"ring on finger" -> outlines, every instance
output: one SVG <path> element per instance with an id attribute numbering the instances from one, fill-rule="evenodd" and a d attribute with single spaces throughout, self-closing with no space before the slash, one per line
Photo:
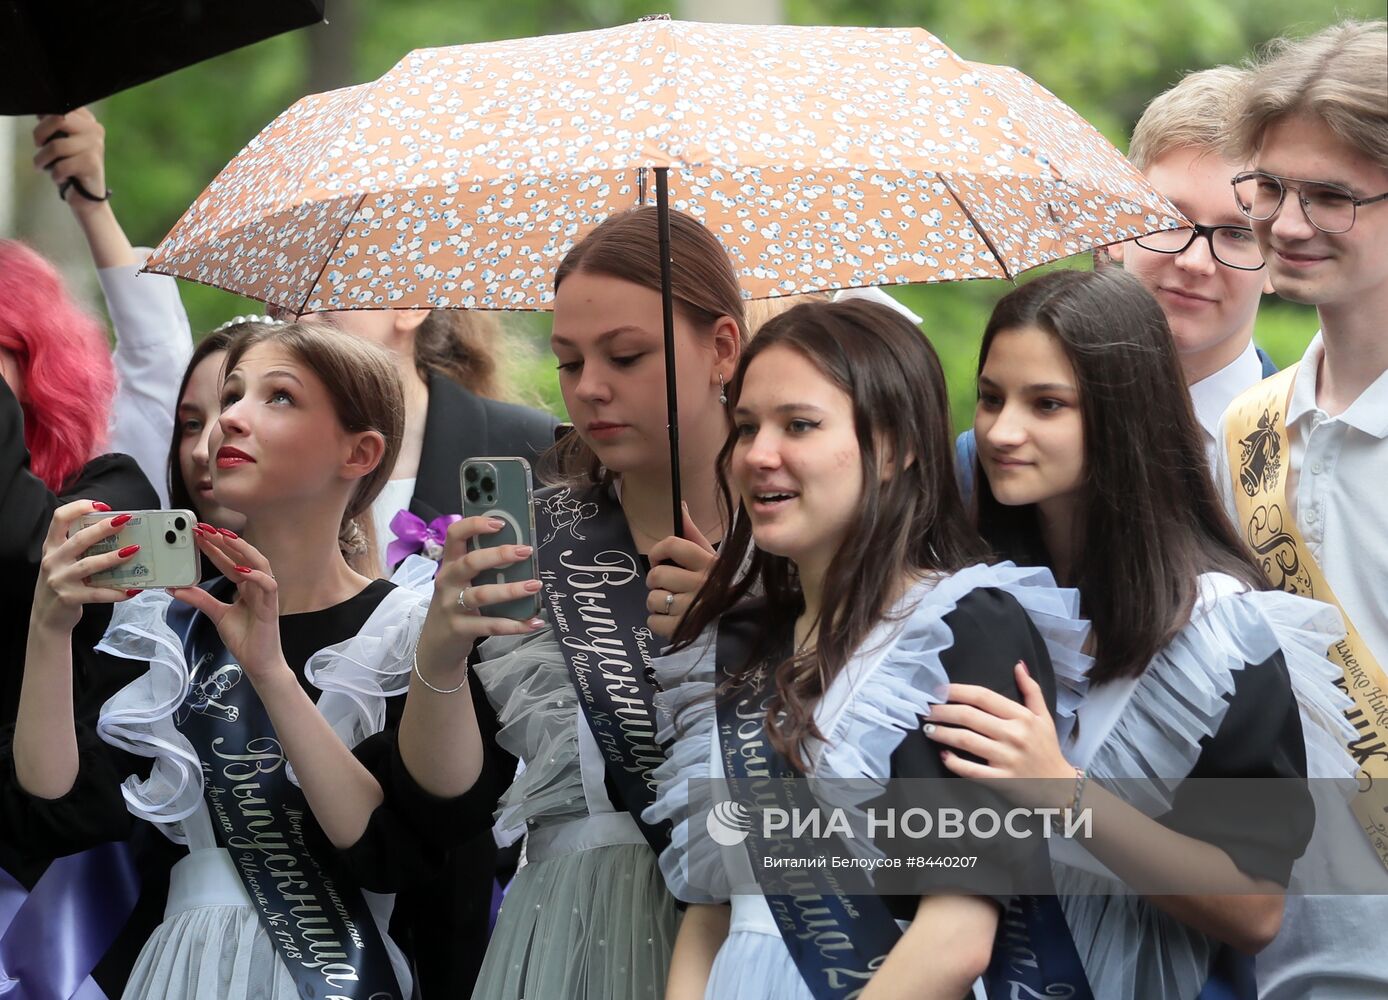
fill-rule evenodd
<path id="1" fill-rule="evenodd" d="M 461 590 L 457 600 L 458 606 L 466 613 L 474 613 L 478 610 L 478 606 L 471 603 L 468 598 L 472 587 L 466 587 Z"/>
<path id="2" fill-rule="evenodd" d="M 664 606 L 662 612 L 665 615 L 670 615 L 672 612 L 672 607 L 675 601 L 675 594 L 667 591 L 664 601 Z"/>

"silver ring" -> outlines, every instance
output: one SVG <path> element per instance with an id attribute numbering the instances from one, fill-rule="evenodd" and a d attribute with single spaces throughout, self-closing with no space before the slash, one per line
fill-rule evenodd
<path id="1" fill-rule="evenodd" d="M 472 589 L 470 586 L 462 589 L 458 597 L 457 602 L 458 606 L 466 613 L 476 612 L 479 608 L 469 603 L 467 598 L 468 592 Z"/>
<path id="2" fill-rule="evenodd" d="M 666 615 L 670 615 L 673 604 L 675 601 L 675 595 L 671 592 L 667 592 L 665 599 L 665 605 L 662 613 Z"/>

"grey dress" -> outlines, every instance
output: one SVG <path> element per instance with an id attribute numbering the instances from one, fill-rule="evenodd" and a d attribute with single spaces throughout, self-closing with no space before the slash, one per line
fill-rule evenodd
<path id="1" fill-rule="evenodd" d="M 499 744 L 525 765 L 499 804 L 498 827 L 511 842 L 524 832 L 526 861 L 508 887 L 473 996 L 475 1000 L 644 1000 L 663 997 L 679 916 L 658 867 L 657 859 L 630 815 L 607 795 L 602 757 L 579 705 L 552 629 L 531 636 L 487 639 L 476 671 L 500 719 Z"/>

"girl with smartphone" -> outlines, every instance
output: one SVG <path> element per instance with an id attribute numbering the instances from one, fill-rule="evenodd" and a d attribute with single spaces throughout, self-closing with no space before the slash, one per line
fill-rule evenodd
<path id="1" fill-rule="evenodd" d="M 655 863 L 668 831 L 638 819 L 651 798 L 649 773 L 663 755 L 654 738 L 653 689 L 643 663 L 662 642 L 654 628 L 668 631 L 685 607 L 725 527 L 716 499 L 713 463 L 729 426 L 722 395 L 745 337 L 742 300 L 729 258 L 715 237 L 693 219 L 674 211 L 670 219 L 683 486 L 688 514 L 680 538 L 671 537 L 671 472 L 665 416 L 665 369 L 656 210 L 648 206 L 610 218 L 577 243 L 557 268 L 552 342 L 573 432 L 556 446 L 550 478 L 563 485 L 536 495 L 537 554 L 542 580 L 531 585 L 544 613 L 532 635 L 516 636 L 525 624 L 477 615 L 478 606 L 500 600 L 494 585 L 476 580 L 484 559 L 530 558 L 507 547 L 445 557 L 419 648 L 420 669 L 439 686 L 459 684 L 478 629 L 513 633 L 481 645 L 475 670 L 500 721 L 499 745 L 526 765 L 501 800 L 497 827 L 525 840 L 526 862 L 508 888 L 473 996 L 481 1000 L 562 997 L 572 1000 L 622 1000 L 661 995 L 678 916 Z"/>
<path id="2" fill-rule="evenodd" d="M 1306 847 L 1313 817 L 1301 777 L 1348 777 L 1354 767 L 1342 748 L 1349 735 L 1325 651 L 1343 632 L 1338 614 L 1325 604 L 1270 590 L 1218 501 L 1205 464 L 1201 437 L 1162 310 L 1136 279 L 1119 271 L 1062 271 L 1038 278 L 1000 300 L 983 336 L 978 379 L 978 517 L 983 536 L 1011 559 L 1051 567 L 1062 584 L 1077 586 L 1093 630 L 1087 694 L 1072 723 L 1060 727 L 1032 706 L 985 705 L 973 691 L 951 689 L 950 704 L 932 711 L 933 736 L 952 772 L 971 779 L 1073 779 L 1094 822 L 1092 838 L 1056 853 L 1056 886 L 1094 995 L 1195 997 L 1212 973 L 1220 943 L 1252 955 L 1276 936 L 1291 865 Z M 1246 806 L 1237 816 L 1209 801 L 1191 809 L 1202 778 L 1283 778 L 1285 799 Z"/>
<path id="3" fill-rule="evenodd" d="M 198 547 L 224 575 L 205 586 L 134 594 L 88 585 L 90 575 L 128 560 L 128 549 L 84 557 L 93 543 L 121 529 L 112 517 L 67 537 L 68 527 L 101 505 L 77 500 L 55 511 L 33 602 L 20 713 L 13 740 L 14 780 L 0 786 L 0 812 L 11 840 L 57 855 L 127 837 L 141 819 L 189 849 L 172 871 L 164 921 L 144 946 L 125 991 L 126 998 L 294 998 L 365 989 L 365 996 L 406 998 L 412 993 L 409 972 L 385 932 L 392 891 L 416 879 L 462 837 L 488 826 L 492 791 L 469 700 L 440 696 L 410 670 L 433 564 L 423 559 L 403 566 L 396 583 L 368 579 L 350 568 L 340 546 L 341 525 L 365 512 L 387 473 L 401 434 L 401 391 L 389 359 L 373 346 L 303 326 L 258 323 L 228 344 L 218 415 L 210 436 L 215 501 L 245 515 L 244 535 L 200 523 Z M 74 720 L 67 636 L 86 605 L 117 605 L 102 648 L 149 664 L 146 672 L 106 701 L 94 732 Z"/>
<path id="4" fill-rule="evenodd" d="M 946 390 L 938 359 L 916 326 L 883 305 L 851 301 L 801 305 L 765 323 L 745 352 L 729 391 L 734 427 L 719 456 L 720 479 L 739 505 L 730 536 L 680 627 L 673 652 L 656 662 L 673 749 L 656 774 L 660 792 L 646 819 L 673 822 L 674 836 L 660 863 L 674 894 L 690 904 L 681 924 L 666 996 L 670 1000 L 791 1000 L 858 995 L 867 998 L 964 996 L 988 965 L 1005 897 L 980 896 L 970 871 L 926 894 L 853 896 L 850 906 L 820 909 L 763 882 L 745 844 L 722 848 L 713 835 L 709 780 L 789 788 L 808 775 L 827 787 L 846 780 L 937 779 L 955 785 L 917 727 L 951 681 L 975 684 L 993 700 L 1047 707 L 1055 701 L 1053 657 L 1072 672 L 1079 667 L 1080 626 L 1069 617 L 1074 602 L 1052 586 L 1048 572 L 986 563 L 984 546 L 967 521 L 954 479 Z M 1058 638 L 1052 655 L 1028 611 Z M 1020 862 L 997 855 L 979 869 Z"/>

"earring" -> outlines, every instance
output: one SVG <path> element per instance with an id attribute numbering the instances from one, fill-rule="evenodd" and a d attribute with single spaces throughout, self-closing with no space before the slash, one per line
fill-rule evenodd
<path id="1" fill-rule="evenodd" d="M 726 391 L 726 387 L 723 374 L 719 373 L 720 392 L 719 399 L 720 404 L 725 405 L 729 402 Z"/>

